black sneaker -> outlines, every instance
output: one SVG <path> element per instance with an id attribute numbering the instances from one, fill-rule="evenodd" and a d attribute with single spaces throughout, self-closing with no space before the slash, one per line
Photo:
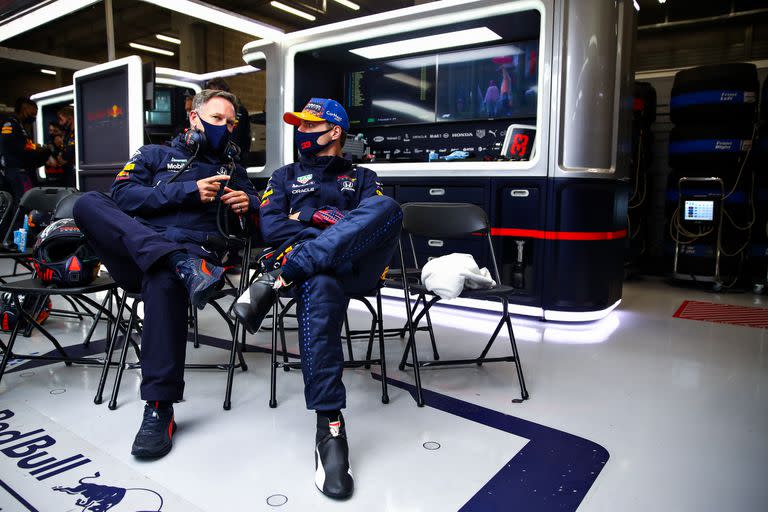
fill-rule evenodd
<path id="1" fill-rule="evenodd" d="M 174 420 L 174 413 L 172 405 L 165 407 L 158 407 L 156 402 L 152 404 L 147 403 L 144 410 L 142 423 L 134 441 L 131 452 L 135 456 L 139 458 L 158 458 L 167 454 L 172 449 L 172 437 L 176 429 L 176 424 Z"/>
<path id="2" fill-rule="evenodd" d="M 211 264 L 202 259 L 194 257 L 190 257 L 178 263 L 175 268 L 176 274 L 182 281 L 187 289 L 191 303 L 199 309 L 203 309 L 212 295 L 218 291 L 223 283 L 221 280 L 225 269 Z"/>
<path id="3" fill-rule="evenodd" d="M 336 421 L 331 421 L 326 417 L 318 415 L 317 420 L 317 427 L 315 457 L 316 472 L 315 477 L 315 484 L 320 491 L 327 496 L 336 499 L 346 499 L 352 495 L 354 488 L 354 482 L 349 463 L 349 452 L 343 416 L 339 415 Z"/>
<path id="4" fill-rule="evenodd" d="M 267 314 L 274 304 L 277 297 L 276 289 L 288 286 L 280 276 L 283 269 L 277 269 L 270 272 L 262 273 L 237 300 L 234 306 L 233 310 L 235 314 L 241 321 L 246 330 L 252 334 L 257 331 Z"/>

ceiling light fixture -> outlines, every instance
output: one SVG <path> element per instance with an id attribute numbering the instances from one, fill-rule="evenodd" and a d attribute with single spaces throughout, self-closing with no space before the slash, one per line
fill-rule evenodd
<path id="1" fill-rule="evenodd" d="M 174 56 L 175 54 L 174 52 L 154 47 L 137 43 L 132 42 L 128 45 L 135 49 L 137 49 L 150 52 L 168 56 Z"/>
<path id="2" fill-rule="evenodd" d="M 315 21 L 316 17 L 313 15 L 304 12 L 289 6 L 277 1 L 271 1 L 270 4 L 274 7 L 294 15 L 305 19 L 311 21 Z"/>
<path id="3" fill-rule="evenodd" d="M 156 34 L 155 36 L 157 39 L 179 45 L 181 44 L 181 40 L 177 38 L 169 36 L 162 34 Z"/>
<path id="4" fill-rule="evenodd" d="M 360 9 L 359 5 L 351 1 L 347 0 L 333 0 L 337 3 L 356 11 Z"/>
<path id="5" fill-rule="evenodd" d="M 99 0 L 59 0 L 47 4 L 29 13 L 20 15 L 16 18 L 4 23 L 0 27 L 0 42 L 10 38 L 56 19 L 74 12 L 97 2 Z M 4 5 L 9 2 L 3 2 Z"/>
<path id="6" fill-rule="evenodd" d="M 368 59 L 376 59 L 422 52 L 440 49 L 449 48 L 502 39 L 501 36 L 486 27 L 476 28 L 410 39 L 353 49 L 349 51 Z"/>
<path id="7" fill-rule="evenodd" d="M 142 0 L 142 1 L 210 23 L 253 36 L 272 41 L 281 39 L 284 35 L 283 31 L 275 27 L 203 2 L 199 0 Z"/>
<path id="8" fill-rule="evenodd" d="M 53 70 L 47 69 L 42 68 L 41 70 L 40 68 L 41 73 L 47 74 L 50 75 L 56 75 L 57 73 L 57 72 Z"/>

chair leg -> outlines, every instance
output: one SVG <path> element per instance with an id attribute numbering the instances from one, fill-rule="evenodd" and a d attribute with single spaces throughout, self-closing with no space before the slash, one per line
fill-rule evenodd
<path id="1" fill-rule="evenodd" d="M 349 361 L 354 361 L 354 356 L 352 347 L 350 330 L 348 314 L 345 310 L 344 323 L 348 353 Z"/>
<path id="2" fill-rule="evenodd" d="M 382 386 L 382 403 L 388 404 L 389 400 L 387 384 L 386 361 L 384 338 L 384 336 L 381 291 L 378 289 L 376 297 L 377 305 L 376 310 L 376 317 L 378 326 L 379 348 L 380 365 Z M 371 355 L 371 344 L 369 344 L 369 351 L 367 357 L 370 361 Z"/>
<path id="3" fill-rule="evenodd" d="M 273 316 L 271 352 L 270 377 L 270 394 L 269 407 L 274 409 L 277 405 L 276 396 L 276 380 L 277 358 L 278 314 L 278 305 L 279 301 L 275 301 L 273 308 Z"/>
<path id="4" fill-rule="evenodd" d="M 437 347 L 429 310 L 425 311 L 425 315 L 427 323 L 428 331 L 430 339 L 433 352 L 433 356 L 434 360 L 439 360 L 440 358 Z"/>
<path id="5" fill-rule="evenodd" d="M 19 331 L 21 322 L 17 321 L 11 333 L 10 337 L 8 341 L 7 346 L 4 347 L 4 351 L 2 361 L 0 361 L 0 381 L 1 381 L 6 369 L 8 361 L 11 358 L 13 346 Z"/>
<path id="6" fill-rule="evenodd" d="M 111 396 L 108 406 L 109 410 L 115 410 L 117 406 L 117 398 L 122 377 L 125 368 L 125 364 L 128 348 L 130 344 L 132 330 L 136 318 L 137 308 L 135 303 L 130 314 L 119 361 Z"/>
<path id="7" fill-rule="evenodd" d="M 248 370 L 248 367 L 243 355 L 243 351 L 242 351 L 239 346 L 237 352 L 241 367 L 242 371 L 244 372 Z M 244 328 L 240 330 L 241 334 L 241 345 L 245 345 L 246 334 L 246 330 Z"/>
<path id="8" fill-rule="evenodd" d="M 199 348 L 200 344 L 199 343 L 199 339 L 198 316 L 198 312 L 197 308 L 193 307 L 191 308 L 192 312 L 193 332 L 193 348 Z"/>
<path id="9" fill-rule="evenodd" d="M 505 323 L 505 317 L 504 314 L 498 323 L 491 337 L 478 358 L 477 363 L 478 366 L 482 366 L 483 360 L 486 356 L 497 337 L 500 332 L 501 328 Z"/>
<path id="10" fill-rule="evenodd" d="M 278 315 L 278 327 L 281 344 L 282 355 L 284 364 L 289 362 L 286 339 L 285 333 L 284 318 L 292 304 L 293 304 L 293 300 L 290 300 Z M 290 371 L 290 367 L 284 365 L 282 369 L 286 372 Z M 279 305 L 279 300 L 275 302 Z M 274 318 L 273 323 L 274 325 Z"/>
<path id="11" fill-rule="evenodd" d="M 18 298 L 18 294 L 16 294 L 12 297 L 21 316 L 19 323 L 25 322 L 31 330 L 31 329 L 35 328 L 49 340 L 54 346 L 64 360 L 65 366 L 71 366 L 72 362 L 68 360 L 69 356 L 64 349 L 59 343 L 57 339 L 46 329 L 41 324 L 36 321 L 36 317 L 34 317 L 29 313 L 23 309 L 21 303 Z M 47 301 L 47 295 L 41 295 Z"/>
<path id="12" fill-rule="evenodd" d="M 103 392 L 112 358 L 117 337 L 120 331 L 119 327 L 125 307 L 127 292 L 124 291 L 118 309 L 115 325 L 110 337 L 108 337 L 108 341 L 105 353 L 105 360 L 94 400 L 94 404 L 101 404 L 103 400 Z"/>
<path id="13" fill-rule="evenodd" d="M 227 368 L 227 379 L 224 403 L 223 406 L 224 410 L 231 410 L 231 397 L 235 364 L 236 353 L 238 353 L 238 345 L 239 331 L 241 327 L 239 319 L 235 321 L 232 343 L 230 354 L 229 364 Z"/>
<path id="14" fill-rule="evenodd" d="M 506 322 L 514 357 L 515 357 L 515 362 L 521 393 L 522 400 L 527 400 L 529 396 L 525 383 L 523 373 L 522 366 L 510 318 L 508 312 L 508 305 L 506 301 L 503 301 L 504 311 L 504 318 Z"/>
<path id="15" fill-rule="evenodd" d="M 416 390 L 416 402 L 418 407 L 424 407 L 424 402 L 422 392 L 420 369 L 417 352 L 415 345 L 415 332 L 409 292 L 407 282 L 404 277 L 403 281 L 404 303 L 405 303 L 409 337 L 406 347 L 406 352 L 409 346 L 412 347 L 411 353 L 414 370 L 414 378 Z M 398 249 L 402 269 L 405 270 L 402 243 L 398 243 Z"/>
<path id="16" fill-rule="evenodd" d="M 83 343 L 83 347 L 87 348 L 90 344 L 91 339 L 96 328 L 106 307 L 110 292 L 108 292 L 101 304 L 101 306 L 96 313 L 93 323 L 90 328 L 88 333 Z"/>
<path id="17" fill-rule="evenodd" d="M 378 320 L 380 315 L 380 307 L 378 312 L 376 311 L 367 299 L 364 296 L 361 300 L 368 310 L 371 317 L 371 324 L 368 331 L 368 340 L 365 360 L 370 361 L 372 357 L 372 350 L 374 338 L 375 337 L 378 324 Z M 370 369 L 371 365 L 366 363 L 363 368 Z"/>

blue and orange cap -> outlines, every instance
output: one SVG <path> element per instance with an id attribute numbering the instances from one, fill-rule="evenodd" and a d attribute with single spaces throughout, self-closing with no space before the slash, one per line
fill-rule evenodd
<path id="1" fill-rule="evenodd" d="M 307 121 L 319 122 L 326 121 L 330 123 L 338 125 L 345 131 L 349 131 L 349 121 L 348 116 L 344 108 L 335 100 L 323 98 L 311 98 L 301 112 L 286 112 L 283 117 L 284 121 L 289 124 L 296 126 L 300 125 L 302 120 Z"/>

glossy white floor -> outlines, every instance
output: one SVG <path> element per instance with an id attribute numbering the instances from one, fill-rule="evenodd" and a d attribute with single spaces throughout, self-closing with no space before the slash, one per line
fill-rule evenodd
<path id="1" fill-rule="evenodd" d="M 412 511 L 493 510 L 668 511 L 768 511 L 768 367 L 768 330 L 676 319 L 671 316 L 685 299 L 767 307 L 766 299 L 749 294 L 720 295 L 672 287 L 656 279 L 625 284 L 623 304 L 605 320 L 585 325 L 566 325 L 515 318 L 514 323 L 531 399 L 521 404 L 510 402 L 520 394 L 513 365 L 505 363 L 422 371 L 424 387 L 429 390 L 427 407 L 417 408 L 409 392 L 397 383 L 412 384 L 412 373 L 396 370 L 403 343 L 397 339 L 387 340 L 391 403 L 380 403 L 380 383 L 364 370 L 348 370 L 344 375 L 350 401 L 346 412 L 357 491 L 351 500 L 337 503 L 322 496 L 313 486 L 314 415 L 304 409 L 300 372 L 278 373 L 278 408 L 268 408 L 268 357 L 262 353 L 247 353 L 248 371 L 236 373 L 232 411 L 222 410 L 225 374 L 212 371 L 187 371 L 186 400 L 175 407 L 179 427 L 171 454 L 156 462 L 135 461 L 128 452 L 141 415 L 137 371 L 126 371 L 117 411 L 92 402 L 100 369 L 56 364 L 27 369 L 15 362 L 0 387 L 0 511 L 108 510 L 157 510 L 162 495 L 164 511 L 327 510 Z M 496 316 L 445 310 L 433 316 L 442 357 L 474 355 L 483 344 Z M 90 461 L 40 480 L 22 465 L 27 448 L 8 449 L 48 434 L 36 449 L 58 460 Z M 45 325 L 67 345 L 78 345 L 89 324 L 53 318 Z M 195 350 L 189 345 L 188 362 L 223 361 L 227 352 L 208 343 Z M 201 333 L 224 339 L 224 325 L 208 307 L 201 315 Z M 17 344 L 17 351 L 48 352 L 52 347 L 39 333 Z M 385 300 L 386 326 L 397 326 L 403 319 L 402 304 Z M 362 327 L 368 318 L 354 305 L 351 322 Z M 248 338 L 250 344 L 267 346 L 269 333 Z M 494 350 L 505 354 L 510 349 L 505 336 Z M 421 354 L 428 355 L 426 337 L 421 336 Z"/>

